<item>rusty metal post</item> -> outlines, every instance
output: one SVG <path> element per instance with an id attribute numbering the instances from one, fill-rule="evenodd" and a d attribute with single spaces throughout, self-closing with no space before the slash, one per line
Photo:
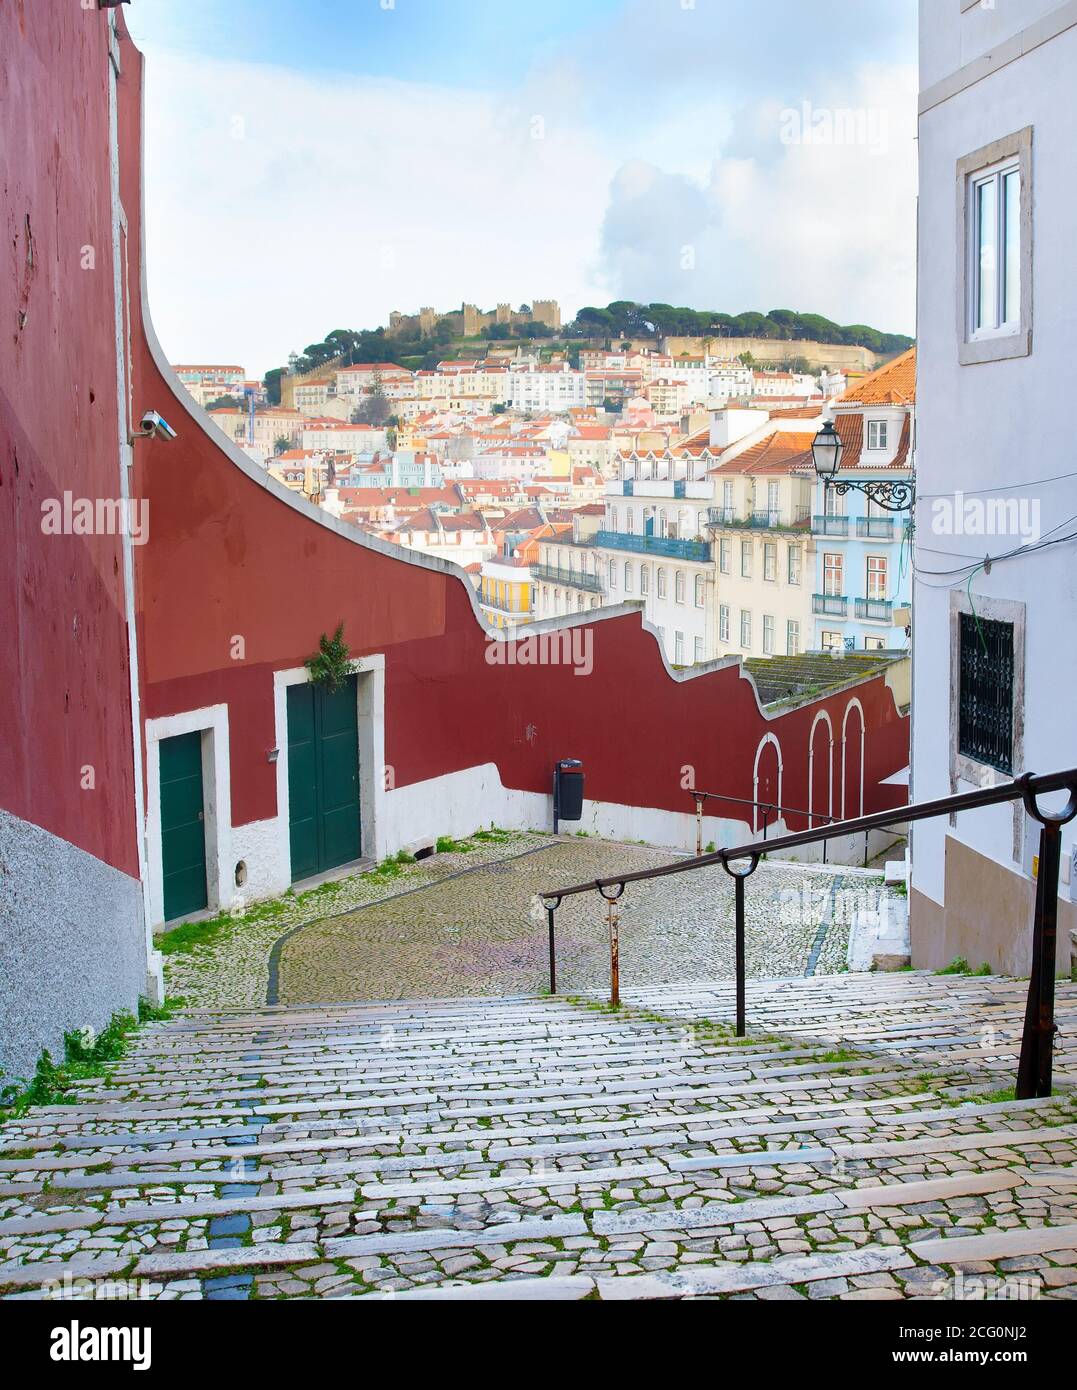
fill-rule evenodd
<path id="1" fill-rule="evenodd" d="M 610 1004 L 616 1006 L 620 1004 L 619 985 L 619 940 L 618 931 L 619 919 L 612 900 L 608 904 L 609 939 L 610 943 Z"/>
<path id="2" fill-rule="evenodd" d="M 616 1008 L 620 1003 L 619 978 L 619 917 L 614 905 L 624 892 L 625 885 L 621 882 L 610 895 L 605 889 L 598 890 L 607 903 L 607 911 L 610 955 L 610 1004 Z"/>

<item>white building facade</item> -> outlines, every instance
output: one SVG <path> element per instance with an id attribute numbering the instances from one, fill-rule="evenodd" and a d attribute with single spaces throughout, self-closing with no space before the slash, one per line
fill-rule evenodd
<path id="1" fill-rule="evenodd" d="M 1077 346 L 1072 233 L 1077 214 L 1072 133 L 1077 123 L 1077 6 L 1052 0 L 987 5 L 969 0 L 920 0 L 921 49 L 918 331 L 919 357 L 912 794 L 917 801 L 1002 782 L 1029 770 L 1044 773 L 1077 765 L 1072 693 L 1077 683 L 1077 581 L 1072 520 L 1077 513 L 1067 381 Z M 971 964 L 1023 975 L 1029 972 L 1038 829 L 1017 802 L 914 827 L 911 923 L 914 966 L 939 966 L 961 955 Z M 1058 929 L 1058 967 L 1069 969 L 1077 892 L 1072 824 L 1064 830 Z"/>

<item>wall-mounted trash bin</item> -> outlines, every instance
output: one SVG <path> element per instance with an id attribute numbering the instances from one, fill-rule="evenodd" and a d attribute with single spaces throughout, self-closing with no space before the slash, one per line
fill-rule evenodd
<path id="1" fill-rule="evenodd" d="M 583 763 L 577 759 L 562 759 L 555 764 L 553 782 L 554 824 L 555 835 L 560 821 L 581 821 L 583 813 L 584 783 Z"/>

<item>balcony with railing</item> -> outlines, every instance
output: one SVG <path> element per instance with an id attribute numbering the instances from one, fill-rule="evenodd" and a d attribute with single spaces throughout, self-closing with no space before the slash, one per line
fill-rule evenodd
<path id="1" fill-rule="evenodd" d="M 556 566 L 531 565 L 531 574 L 534 581 L 565 586 L 600 594 L 604 591 L 601 579 L 598 575 Z"/>
<path id="2" fill-rule="evenodd" d="M 812 532 L 827 537 L 844 538 L 849 537 L 849 517 L 840 515 L 815 515 L 812 519 Z"/>
<path id="3" fill-rule="evenodd" d="M 813 614 L 845 618 L 848 612 L 848 598 L 844 596 L 813 593 L 812 608 Z"/>
<path id="4" fill-rule="evenodd" d="M 866 516 L 856 518 L 856 534 L 858 538 L 889 540 L 894 539 L 895 525 L 895 518 L 889 517 Z"/>
<path id="5" fill-rule="evenodd" d="M 732 507 L 710 507 L 708 511 L 708 526 L 714 528 L 765 530 L 779 531 L 805 528 L 810 518 L 810 509 L 806 507 L 792 510 L 768 509 L 753 510 L 746 515 L 738 515 Z"/>
<path id="6" fill-rule="evenodd" d="M 595 534 L 595 546 L 702 563 L 708 562 L 711 557 L 711 546 L 707 541 L 645 535 L 637 535 L 601 530 Z"/>
<path id="7" fill-rule="evenodd" d="M 891 623 L 894 604 L 890 601 L 870 598 L 856 598 L 855 603 L 855 615 L 857 619 L 861 619 Z"/>

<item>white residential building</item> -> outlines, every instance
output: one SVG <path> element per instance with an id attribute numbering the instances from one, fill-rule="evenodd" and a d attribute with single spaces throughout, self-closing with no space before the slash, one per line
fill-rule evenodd
<path id="1" fill-rule="evenodd" d="M 1074 529 L 1077 502 L 1069 380 L 1077 348 L 1073 242 L 1077 213 L 1073 136 L 1077 121 L 1077 6 L 1053 0 L 990 4 L 958 0 L 921 0 L 916 555 L 912 795 L 918 801 L 1005 781 L 1028 770 L 1043 773 L 1077 766 L 1072 693 L 1077 686 L 1077 594 Z M 940 967 L 956 957 L 1018 975 L 1029 973 L 1038 830 L 1018 802 L 915 825 L 912 843 L 911 929 L 913 965 Z M 1069 969 L 1077 911 L 1073 824 L 1063 830 L 1063 875 L 1057 933 L 1059 970 Z"/>
<path id="2" fill-rule="evenodd" d="M 513 409 L 539 413 L 560 413 L 585 405 L 585 378 L 583 373 L 564 365 L 559 367 L 531 366 L 507 372 L 506 401 Z"/>

